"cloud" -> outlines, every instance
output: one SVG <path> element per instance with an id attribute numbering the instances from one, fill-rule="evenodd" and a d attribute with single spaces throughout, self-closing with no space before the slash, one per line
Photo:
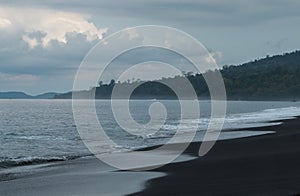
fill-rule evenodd
<path id="1" fill-rule="evenodd" d="M 149 24 L 165 25 L 178 28 L 192 35 L 208 47 L 213 49 L 211 53 L 219 64 L 238 64 L 258 57 L 281 52 L 299 49 L 300 17 L 299 7 L 300 1 L 292 0 L 272 0 L 253 0 L 249 1 L 233 0 L 224 1 L 216 0 L 153 0 L 149 1 L 143 0 L 130 0 L 121 2 L 102 0 L 91 0 L 87 1 L 77 0 L 54 1 L 50 0 L 28 0 L 21 2 L 6 0 L 1 0 L 0 7 L 0 72 L 8 74 L 5 78 L 11 78 L 15 75 L 37 75 L 40 79 L 37 86 L 28 87 L 29 91 L 39 92 L 38 88 L 53 90 L 57 89 L 64 90 L 71 90 L 73 78 L 79 65 L 86 54 L 96 43 L 111 32 L 115 32 L 126 27 Z M 132 55 L 123 55 L 113 68 L 118 70 L 128 64 L 137 63 L 147 60 L 157 60 L 170 59 L 171 64 L 186 65 L 185 61 L 181 62 L 182 58 L 162 51 L 156 52 L 148 51 L 136 52 L 132 51 Z M 133 30 L 124 35 L 128 39 L 123 42 L 120 41 L 100 55 L 104 56 L 114 51 L 116 47 L 126 46 L 128 40 L 139 42 L 150 42 L 151 38 L 142 38 Z M 183 40 L 178 39 L 176 44 L 187 50 L 195 51 Z M 8 90 L 9 82 L 1 81 L 1 90 L 5 85 Z M 166 40 L 165 45 L 170 47 L 175 44 Z M 164 38 L 160 33 L 155 36 Z M 288 41 L 279 41 L 287 37 Z M 114 77 L 108 74 L 108 79 Z M 17 89 L 16 85 L 10 89 Z"/>
<path id="2" fill-rule="evenodd" d="M 92 23 L 87 20 L 91 17 L 83 14 L 46 9 L 22 8 L 4 7 L 0 7 L 0 27 L 13 26 L 15 30 L 24 31 L 22 38 L 24 42 L 26 42 L 31 49 L 40 46 L 45 47 L 43 48 L 49 47 L 52 41 L 56 41 L 62 44 L 68 44 L 67 35 L 70 34 L 76 35 L 77 34 L 81 34 L 86 37 L 86 41 L 91 42 L 95 40 L 100 40 L 104 37 L 102 36 L 107 32 L 107 28 L 98 28 Z M 44 36 L 41 37 L 35 36 L 38 32 Z"/>
<path id="3" fill-rule="evenodd" d="M 11 25 L 11 21 L 5 18 L 0 18 L 0 28 L 5 28 L 10 26 Z"/>
<path id="4" fill-rule="evenodd" d="M 0 71 L 0 80 L 1 82 L 5 82 L 5 83 L 7 82 L 12 83 L 23 84 L 36 82 L 38 79 L 38 77 L 33 75 L 25 74 L 21 74 L 17 75 L 11 74 L 1 73 Z"/>
<path id="5" fill-rule="evenodd" d="M 145 20 L 150 21 L 154 21 L 155 23 L 171 25 L 174 24 L 180 25 L 184 24 L 190 26 L 198 25 L 219 27 L 217 26 L 247 26 L 283 18 L 294 17 L 299 17 L 300 15 L 299 9 L 300 2 L 295 0 L 274 0 L 271 2 L 268 0 L 253 0 L 249 1 L 233 0 L 222 1 L 218 0 L 163 0 L 153 0 L 149 1 L 145 0 L 131 0 L 119 2 L 115 1 L 99 0 L 81 1 L 83 0 L 70 0 L 60 1 L 46 0 L 42 1 L 38 0 L 28 0 L 23 5 L 46 6 L 53 9 L 59 10 L 93 14 L 102 17 L 106 16 L 116 18 L 122 21 L 122 22 L 130 20 L 140 21 L 145 25 Z M 1 3 L 6 5 L 17 6 L 16 2 L 8 0 L 2 0 Z"/>
<path id="6" fill-rule="evenodd" d="M 27 43 L 30 49 L 33 49 L 34 48 L 39 44 L 36 38 L 31 38 L 27 35 L 23 35 L 22 37 L 23 41 Z"/>
<path id="7" fill-rule="evenodd" d="M 222 60 L 223 56 L 223 53 L 219 51 L 211 52 L 210 50 L 210 53 L 213 58 L 216 62 L 216 63 L 220 64 L 218 63 L 222 62 L 223 58 Z M 218 65 L 221 66 L 223 65 Z"/>
<path id="8" fill-rule="evenodd" d="M 47 7 L 54 10 L 59 10 L 63 12 L 73 12 L 85 14 L 88 13 L 101 19 L 106 18 L 107 24 L 111 26 L 112 19 L 124 27 L 128 25 L 125 23 L 136 24 L 157 24 L 174 26 L 179 27 L 195 27 L 199 28 L 210 27 L 220 28 L 225 27 L 232 27 L 251 26 L 285 18 L 294 18 L 300 17 L 300 13 L 298 9 L 300 5 L 300 1 L 290 0 L 273 0 L 270 4 L 270 0 L 253 0 L 249 1 L 233 0 L 222 1 L 218 0 L 167 0 L 163 1 L 159 0 L 153 0 L 149 1 L 143 0 L 131 0 L 119 2 L 103 0 L 92 0 L 88 1 L 76 0 L 57 1 L 49 0 L 42 1 L 36 0 L 28 0 L 23 5 L 28 6 L 43 7 Z M 0 4 L 11 6 L 18 6 L 21 4 L 8 0 L 2 0 Z"/>

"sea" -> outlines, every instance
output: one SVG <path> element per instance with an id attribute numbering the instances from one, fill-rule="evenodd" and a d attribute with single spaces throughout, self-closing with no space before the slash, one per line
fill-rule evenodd
<path id="1" fill-rule="evenodd" d="M 92 155 L 82 141 L 77 129 L 73 116 L 72 105 L 72 100 L 0 100 L 0 170 L 4 170 L 11 167 L 23 165 L 35 164 L 74 159 Z M 163 124 L 156 127 L 158 131 L 149 133 L 144 130 L 143 134 L 135 134 L 141 130 L 131 130 L 130 133 L 123 129 L 118 124 L 112 112 L 110 100 L 95 100 L 96 110 L 98 119 L 105 132 L 116 144 L 115 146 L 108 146 L 99 140 L 99 147 L 103 149 L 103 153 L 112 153 L 122 148 L 131 149 L 136 149 L 164 144 L 172 138 L 178 129 L 182 130 L 187 133 L 193 129 L 197 130 L 194 141 L 201 141 L 204 135 L 211 116 L 211 103 L 208 99 L 199 101 L 201 115 L 197 118 L 192 118 L 181 119 L 180 110 L 180 102 L 177 100 L 166 100 L 158 101 L 164 105 L 167 112 L 167 116 Z M 290 119 L 300 116 L 300 102 L 240 101 L 228 101 L 225 122 L 219 140 L 253 136 L 263 134 L 272 134 L 273 132 L 264 128 L 267 126 L 280 124 L 281 120 Z M 159 100 L 130 100 L 129 109 L 133 119 L 140 124 L 146 124 L 152 118 L 149 114 L 149 106 Z M 261 127 L 261 132 L 246 130 L 253 127 Z M 236 130 L 243 129 L 243 131 L 223 131 L 226 130 Z M 81 103 L 84 109 L 85 102 L 83 99 Z M 87 122 L 86 126 L 90 126 Z"/>

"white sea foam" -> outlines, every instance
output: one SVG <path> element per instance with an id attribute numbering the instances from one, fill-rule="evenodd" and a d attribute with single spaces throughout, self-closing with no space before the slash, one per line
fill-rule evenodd
<path id="1" fill-rule="evenodd" d="M 232 130 L 252 128 L 257 127 L 265 127 L 269 126 L 280 125 L 282 120 L 292 119 L 300 115 L 300 107 L 287 107 L 283 108 L 266 109 L 261 111 L 245 113 L 232 114 L 228 114 L 225 119 L 223 130 Z M 182 124 L 180 126 L 178 122 L 172 122 L 172 124 L 165 124 L 161 129 L 165 130 L 155 134 L 149 134 L 146 138 L 154 139 L 155 138 L 167 138 L 172 136 L 176 130 L 180 130 L 182 134 L 188 133 L 191 128 L 198 128 L 197 137 L 205 135 L 203 133 L 207 128 L 210 118 L 201 118 L 199 119 L 186 119 L 182 120 Z M 240 137 L 246 137 L 256 135 L 271 133 L 266 130 L 262 128 L 262 132 L 251 132 L 243 131 L 235 132 L 235 134 L 231 134 L 227 132 L 221 135 L 219 139 L 228 139 Z"/>

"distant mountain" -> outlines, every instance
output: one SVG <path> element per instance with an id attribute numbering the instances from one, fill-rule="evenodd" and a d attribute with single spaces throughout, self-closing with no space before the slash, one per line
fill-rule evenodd
<path id="1" fill-rule="evenodd" d="M 36 96 L 29 95 L 23 92 L 16 92 L 13 91 L 9 92 L 0 92 L 0 99 L 52 99 L 57 95 L 59 94 L 57 93 L 53 93 L 53 92 L 41 94 Z"/>
<path id="2" fill-rule="evenodd" d="M 228 99 L 241 100 L 300 100 L 300 51 L 295 51 L 295 52 L 283 54 L 252 61 L 241 65 L 235 65 L 225 66 L 220 70 L 223 77 L 226 88 Z M 121 89 L 125 92 L 133 87 L 140 85 L 139 87 L 135 89 L 130 98 L 137 99 L 176 99 L 176 96 L 173 91 L 159 82 L 178 84 L 179 80 L 186 78 L 191 82 L 199 98 L 209 98 L 209 91 L 203 76 L 210 77 L 217 72 L 211 71 L 201 74 L 187 74 L 184 76 L 176 76 L 173 78 L 164 78 L 160 80 L 146 82 L 142 84 L 141 81 L 126 82 L 122 83 L 117 83 L 113 80 L 108 84 L 103 84 L 100 80 L 98 88 L 97 86 L 88 91 L 80 91 L 75 93 L 80 97 L 85 98 L 95 94 L 95 99 L 110 99 L 112 90 L 116 85 L 120 85 Z M 55 98 L 62 99 L 70 99 L 72 96 L 72 92 L 56 95 Z M 122 94 L 121 96 L 117 98 L 122 98 Z"/>
<path id="3" fill-rule="evenodd" d="M 50 92 L 42 94 L 36 96 L 32 96 L 36 99 L 53 99 L 57 94 L 58 96 L 58 93 Z"/>
<path id="4" fill-rule="evenodd" d="M 27 99 L 31 98 L 31 96 L 26 94 L 27 93 L 21 92 L 0 92 L 0 99 Z"/>

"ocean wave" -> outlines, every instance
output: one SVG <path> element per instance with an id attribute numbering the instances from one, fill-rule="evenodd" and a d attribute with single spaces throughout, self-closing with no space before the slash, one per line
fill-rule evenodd
<path id="1" fill-rule="evenodd" d="M 281 108 L 267 109 L 255 112 L 243 113 L 233 114 L 229 114 L 225 117 L 225 121 L 223 126 L 223 130 L 230 130 L 243 129 L 257 127 L 263 127 L 279 125 L 282 123 L 273 121 L 279 121 L 283 120 L 292 119 L 300 115 L 300 107 L 284 107 L 286 108 Z M 158 139 L 169 138 L 173 136 L 179 129 L 182 134 L 187 133 L 191 130 L 197 129 L 199 133 L 206 130 L 208 126 L 210 119 L 208 118 L 201 118 L 199 119 L 185 119 L 181 120 L 181 124 L 173 122 L 172 124 L 166 124 L 161 127 L 163 131 L 157 133 L 146 135 L 146 139 Z"/>
<path id="2" fill-rule="evenodd" d="M 0 168 L 6 168 L 20 166 L 31 165 L 49 163 L 54 162 L 71 160 L 79 158 L 84 156 L 75 155 L 76 156 L 56 156 L 38 157 L 31 157 L 13 158 L 2 158 L 2 160 L 0 162 Z"/>

